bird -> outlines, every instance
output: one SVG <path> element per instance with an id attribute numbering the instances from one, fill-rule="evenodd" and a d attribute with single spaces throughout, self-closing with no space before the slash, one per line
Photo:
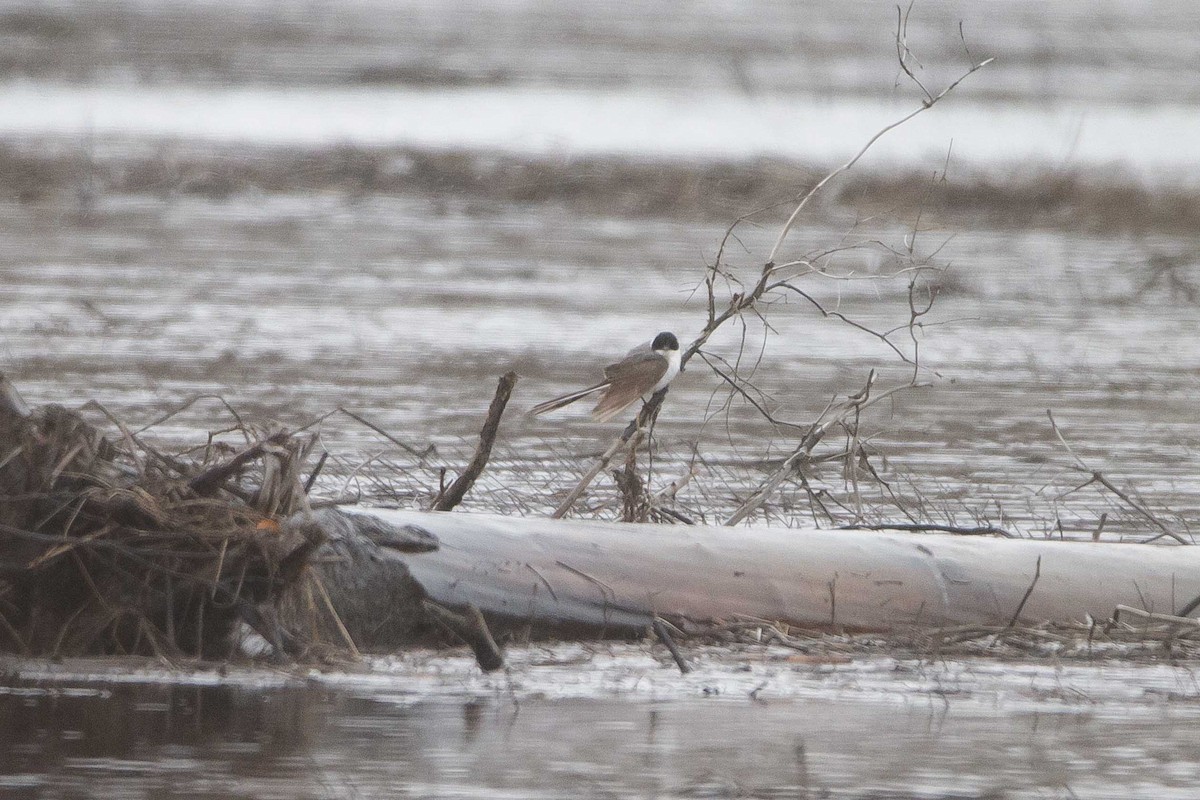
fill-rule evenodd
<path id="1" fill-rule="evenodd" d="M 620 413 L 640 397 L 646 402 L 653 394 L 667 387 L 681 369 L 681 356 L 678 339 L 672 332 L 661 332 L 651 341 L 633 348 L 621 360 L 604 367 L 605 379 L 594 385 L 544 402 L 532 407 L 528 413 L 536 416 L 558 409 L 596 393 L 601 393 L 591 416 L 598 422 L 607 422 Z"/>

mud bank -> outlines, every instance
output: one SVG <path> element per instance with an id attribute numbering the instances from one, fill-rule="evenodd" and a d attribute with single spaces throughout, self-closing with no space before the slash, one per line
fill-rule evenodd
<path id="1" fill-rule="evenodd" d="M 54 135 L 33 146 L 12 136 L 0 148 L 1 197 L 30 206 L 84 203 L 78 210 L 86 218 L 89 203 L 128 194 L 160 199 L 195 197 L 218 202 L 265 195 L 332 193 L 357 201 L 370 197 L 424 198 L 435 194 L 455 203 L 504 206 L 545 206 L 588 215 L 651 217 L 708 224 L 725 223 L 747 211 L 783 205 L 822 177 L 827 165 L 777 157 L 697 159 L 591 155 L 551 156 L 494 151 L 341 144 L 305 147 L 187 142 L 175 139 L 92 138 L 86 141 Z M 1187 233 L 1200 226 L 1200 185 L 1184 174 L 1156 182 L 1120 166 L 998 166 L 955 169 L 933 181 L 927 169 L 890 166 L 886 159 L 862 166 L 810 207 L 824 222 L 843 218 L 848 211 L 905 218 L 919 212 L 928 225 L 1010 227 L 1112 234 Z"/>

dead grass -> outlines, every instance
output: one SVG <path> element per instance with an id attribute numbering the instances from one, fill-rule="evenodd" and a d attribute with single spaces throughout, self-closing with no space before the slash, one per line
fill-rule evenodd
<path id="1" fill-rule="evenodd" d="M 772 159 L 737 162 L 673 162 L 596 157 L 557 159 L 486 153 L 421 151 L 401 148 L 344 146 L 315 148 L 182 145 L 166 142 L 133 148 L 101 143 L 87 150 L 72 142 L 43 143 L 36 149 L 10 142 L 0 147 L 0 197 L 22 203 L 91 201 L 108 195 L 201 196 L 216 201 L 253 193 L 339 192 L 354 198 L 376 195 L 411 196 L 505 205 L 558 205 L 577 213 L 622 217 L 656 217 L 725 222 L 749 209 L 791 206 L 798 188 L 810 188 L 821 176 L 817 166 Z M 881 217 L 908 220 L 919 213 L 923 224 L 1063 229 L 1082 232 L 1190 233 L 1200 226 L 1200 191 L 1182 185 L 1149 187 L 1122 171 L 1094 172 L 1032 169 L 1015 173 L 965 174 L 931 182 L 926 172 L 867 172 L 849 176 L 837 193 L 813 199 L 817 216 Z"/>
<path id="2" fill-rule="evenodd" d="M 985 658 L 1026 661 L 1033 659 L 1165 661 L 1200 657 L 1200 629 L 1193 620 L 1166 620 L 1140 619 L 1114 610 L 1113 616 L 1100 620 L 1089 618 L 1076 624 L 1002 625 L 968 625 L 938 628 L 921 628 L 887 633 L 805 630 L 766 620 L 744 619 L 689 630 L 690 641 L 711 643 L 726 647 L 784 647 L 797 653 L 797 660 L 831 660 L 883 655 L 905 658 L 940 659 Z"/>
<path id="3" fill-rule="evenodd" d="M 863 174 L 849 180 L 839 195 L 842 202 L 855 203 L 862 200 L 864 214 L 874 209 L 916 212 L 924 200 L 934 215 L 963 225 L 1043 229 L 1061 229 L 1110 234 L 1115 232 L 1144 233 L 1155 231 L 1190 233 L 1200 227 L 1200 193 L 1177 186 L 1146 186 L 1135 177 L 1118 170 L 1091 173 L 1046 169 L 999 175 L 969 175 L 930 185 L 928 178 L 914 174 L 894 176 Z"/>

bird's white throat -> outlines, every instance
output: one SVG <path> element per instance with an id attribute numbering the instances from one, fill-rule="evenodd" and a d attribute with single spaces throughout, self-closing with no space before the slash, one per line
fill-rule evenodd
<path id="1" fill-rule="evenodd" d="M 648 394 L 652 394 L 664 388 L 677 376 L 680 371 L 681 365 L 681 352 L 677 349 L 672 350 L 656 351 L 667 359 L 668 365 L 666 371 Z"/>

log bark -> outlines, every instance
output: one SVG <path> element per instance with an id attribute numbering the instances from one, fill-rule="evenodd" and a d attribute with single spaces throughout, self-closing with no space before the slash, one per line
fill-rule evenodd
<path id="1" fill-rule="evenodd" d="M 627 635 L 647 630 L 657 615 L 682 626 L 751 617 L 812 629 L 882 631 L 964 624 L 1005 625 L 1019 613 L 1020 623 L 1070 622 L 1110 616 L 1118 604 L 1166 614 L 1200 593 L 1200 548 L 1038 540 L 1013 540 L 895 532 L 622 524 L 390 510 L 346 513 L 351 524 L 411 526 L 431 533 L 441 545 L 435 550 L 402 556 L 412 577 L 432 601 L 455 609 L 479 608 L 495 631 L 522 627 L 551 632 Z"/>

